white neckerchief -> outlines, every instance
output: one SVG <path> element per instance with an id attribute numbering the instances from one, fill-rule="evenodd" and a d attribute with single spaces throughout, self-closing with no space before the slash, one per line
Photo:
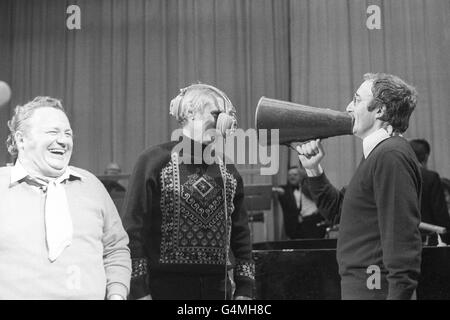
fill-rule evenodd
<path id="1" fill-rule="evenodd" d="M 45 206 L 45 215 L 46 237 L 48 252 L 48 257 L 51 262 L 55 261 L 66 247 L 72 245 L 73 227 L 65 189 L 62 183 L 70 177 L 66 170 L 64 174 L 56 179 L 49 181 L 47 188 L 47 192 Z"/>
<path id="2" fill-rule="evenodd" d="M 373 149 L 381 142 L 392 136 L 387 132 L 387 130 L 383 128 L 381 128 L 376 131 L 372 133 L 368 136 L 363 139 L 363 153 L 366 160 L 367 158 Z"/>
<path id="3" fill-rule="evenodd" d="M 48 178 L 36 177 L 31 176 L 18 160 L 16 163 L 11 169 L 11 185 L 27 177 L 45 185 L 43 180 L 47 180 L 46 191 L 46 197 L 44 213 L 46 238 L 46 242 L 48 250 L 48 258 L 52 263 L 56 260 L 66 247 L 71 245 L 73 234 L 73 227 L 65 189 L 62 183 L 72 175 L 80 178 L 82 177 L 68 167 L 62 175 L 58 178 L 49 180 Z"/>

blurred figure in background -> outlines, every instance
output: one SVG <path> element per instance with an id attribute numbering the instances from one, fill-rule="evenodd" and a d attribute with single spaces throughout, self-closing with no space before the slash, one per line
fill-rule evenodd
<path id="1" fill-rule="evenodd" d="M 450 219 L 444 193 L 444 189 L 439 174 L 427 168 L 427 164 L 431 150 L 430 144 L 425 139 L 415 139 L 410 141 L 410 145 L 414 151 L 421 166 L 420 170 L 422 175 L 423 183 L 421 202 L 421 221 L 427 223 L 444 227 L 450 231 Z M 434 246 L 438 244 L 437 234 L 432 234 L 428 236 L 427 246 L 428 245 Z M 443 242 L 448 244 L 450 239 L 450 234 L 448 233 L 440 236 Z"/>
<path id="2" fill-rule="evenodd" d="M 450 179 L 444 178 L 442 178 L 441 181 L 443 186 L 445 198 L 447 205 L 449 217 L 450 217 Z"/>
<path id="3" fill-rule="evenodd" d="M 109 194 L 116 193 L 121 193 L 126 192 L 126 188 L 121 184 L 118 181 L 117 177 L 115 178 L 113 177 L 121 174 L 121 170 L 120 166 L 116 163 L 112 162 L 107 165 L 105 172 L 104 172 L 106 176 L 111 176 L 111 178 L 103 177 L 101 180 L 103 184 L 107 190 Z"/>
<path id="4" fill-rule="evenodd" d="M 278 199 L 282 208 L 285 233 L 291 239 L 306 239 L 323 238 L 325 234 L 327 224 L 325 220 L 320 214 L 316 205 L 313 200 L 310 192 L 306 173 L 305 169 L 298 167 L 290 167 L 288 171 L 288 183 L 282 186 L 273 188 L 273 191 L 278 195 Z"/>

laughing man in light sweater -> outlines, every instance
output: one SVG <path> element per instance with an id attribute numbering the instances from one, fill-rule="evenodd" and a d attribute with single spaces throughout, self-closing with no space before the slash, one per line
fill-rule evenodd
<path id="1" fill-rule="evenodd" d="M 71 157 L 73 144 L 72 130 L 69 121 L 59 100 L 47 97 L 38 97 L 23 106 L 17 106 L 11 120 L 8 124 L 10 131 L 7 143 L 9 151 L 16 159 L 14 166 L 0 168 L 0 276 L 0 299 L 127 299 L 131 272 L 131 262 L 128 246 L 128 237 L 124 229 L 114 204 L 100 181 L 89 172 L 68 165 Z"/>

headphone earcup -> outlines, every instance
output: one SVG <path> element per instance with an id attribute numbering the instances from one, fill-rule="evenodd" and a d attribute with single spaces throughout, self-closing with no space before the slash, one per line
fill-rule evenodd
<path id="1" fill-rule="evenodd" d="M 179 95 L 173 99 L 172 100 L 170 104 L 170 115 L 171 115 L 175 117 L 177 121 L 180 121 L 180 116 L 179 111 L 182 98 L 182 97 L 183 96 Z"/>
<path id="2" fill-rule="evenodd" d="M 226 136 L 227 132 L 227 130 L 234 130 L 236 122 L 235 118 L 225 113 L 220 113 L 217 120 L 216 129 L 223 135 L 221 136 Z"/>

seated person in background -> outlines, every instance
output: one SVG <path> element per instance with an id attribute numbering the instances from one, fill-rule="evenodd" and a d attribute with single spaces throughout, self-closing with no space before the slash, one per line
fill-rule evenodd
<path id="1" fill-rule="evenodd" d="M 446 178 L 441 178 L 441 181 L 443 186 L 445 198 L 447 205 L 449 218 L 450 216 L 450 180 Z"/>
<path id="2" fill-rule="evenodd" d="M 450 219 L 445 198 L 444 191 L 439 174 L 438 173 L 427 169 L 427 163 L 431 150 L 429 143 L 423 139 L 415 139 L 410 141 L 410 144 L 416 155 L 421 166 L 420 168 L 423 181 L 422 195 L 421 200 L 421 221 L 424 222 L 444 227 L 450 231 Z M 437 245 L 438 243 L 437 234 L 432 234 L 428 240 L 428 245 Z M 449 234 L 445 234 L 441 236 L 442 241 L 448 244 L 450 240 Z"/>
<path id="3" fill-rule="evenodd" d="M 325 234 L 327 224 L 325 220 L 320 214 L 315 203 L 312 199 L 309 189 L 306 172 L 303 168 L 297 167 L 290 167 L 288 171 L 288 183 L 282 187 L 273 188 L 273 190 L 278 196 L 279 201 L 283 211 L 284 226 L 286 235 L 291 239 L 304 239 L 323 238 Z"/>
<path id="4" fill-rule="evenodd" d="M 111 176 L 111 179 L 106 179 L 104 178 L 101 180 L 103 184 L 107 190 L 110 194 L 114 192 L 126 192 L 126 188 L 122 185 L 115 179 L 113 177 L 121 174 L 121 170 L 120 166 L 116 163 L 114 162 L 110 162 L 112 163 L 108 164 L 105 170 L 105 175 L 107 176 Z"/>

